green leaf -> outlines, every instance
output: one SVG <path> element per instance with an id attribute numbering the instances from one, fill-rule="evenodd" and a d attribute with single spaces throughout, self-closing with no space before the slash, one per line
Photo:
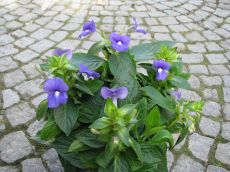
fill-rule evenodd
<path id="1" fill-rule="evenodd" d="M 155 106 L 150 112 L 147 117 L 146 120 L 145 127 L 146 125 L 146 129 L 148 132 L 151 128 L 156 127 L 160 125 L 160 112 L 158 106 Z"/>
<path id="2" fill-rule="evenodd" d="M 130 167 L 126 160 L 121 156 L 120 157 L 116 156 L 112 164 L 109 169 L 109 172 L 130 172 Z"/>
<path id="3" fill-rule="evenodd" d="M 92 96 L 95 95 L 93 93 L 85 84 L 81 83 L 77 83 L 76 85 L 75 83 L 75 87 L 81 91 Z"/>
<path id="4" fill-rule="evenodd" d="M 104 146 L 105 144 L 97 139 L 97 135 L 93 134 L 89 129 L 85 129 L 81 131 L 75 136 L 81 141 L 81 142 L 90 147 L 95 148 L 99 148 Z"/>
<path id="5" fill-rule="evenodd" d="M 132 113 L 134 109 L 135 109 L 137 105 L 135 104 L 127 104 L 118 109 L 118 113 L 122 116 L 128 115 L 128 114 Z"/>
<path id="6" fill-rule="evenodd" d="M 76 151 L 81 148 L 83 147 L 83 143 L 78 139 L 77 139 L 73 142 L 72 143 L 69 148 L 68 152 L 72 152 Z"/>
<path id="7" fill-rule="evenodd" d="M 189 127 L 186 125 L 187 126 L 183 126 L 182 131 L 181 129 L 180 135 L 175 144 L 176 145 L 182 142 L 183 140 L 187 135 L 189 131 Z"/>
<path id="8" fill-rule="evenodd" d="M 113 141 L 111 141 L 107 143 L 105 147 L 105 149 L 102 153 L 98 155 L 97 160 L 96 158 L 97 164 L 98 164 L 102 167 L 106 169 L 107 165 L 110 163 L 114 156 L 114 146 Z"/>
<path id="9" fill-rule="evenodd" d="M 112 124 L 112 120 L 111 122 L 110 118 L 106 117 L 101 117 L 103 118 L 100 118 L 93 122 L 89 127 L 95 129 L 102 129 L 107 127 L 111 125 Z"/>
<path id="10" fill-rule="evenodd" d="M 121 141 L 127 146 L 129 146 L 130 145 L 129 140 L 129 132 L 127 128 L 124 127 L 118 131 L 118 135 Z"/>
<path id="11" fill-rule="evenodd" d="M 188 83 L 187 79 L 184 78 L 179 76 L 174 76 L 172 80 L 170 80 L 170 83 L 176 87 L 179 88 L 190 89 L 191 88 L 189 83 Z"/>
<path id="12" fill-rule="evenodd" d="M 108 99 L 107 99 L 104 110 L 105 114 L 110 117 L 115 117 L 115 116 L 117 113 L 117 108 L 116 107 L 110 98 Z"/>
<path id="13" fill-rule="evenodd" d="M 36 119 L 39 120 L 40 120 L 45 117 L 48 109 L 48 104 L 47 100 L 43 100 L 39 105 L 37 109 L 36 110 Z"/>
<path id="14" fill-rule="evenodd" d="M 121 86 L 126 86 L 128 89 L 128 98 L 127 96 L 126 100 L 132 100 L 138 93 L 138 85 L 136 75 L 136 65 L 134 61 L 131 56 L 125 53 L 124 53 L 119 56 L 120 57 L 112 56 L 110 57 L 109 62 L 109 66 L 110 70 L 114 77 L 114 82 L 116 87 Z"/>
<path id="15" fill-rule="evenodd" d="M 148 141 L 148 143 L 153 144 L 161 144 L 167 142 L 168 142 L 171 149 L 173 146 L 174 141 L 172 135 L 168 130 L 164 129 L 163 129 L 159 131 L 154 135 L 154 137 Z"/>
<path id="16" fill-rule="evenodd" d="M 79 111 L 77 105 L 71 102 L 68 102 L 67 104 L 57 107 L 59 108 L 54 109 L 54 117 L 55 121 L 62 131 L 68 136 L 71 132 L 77 120 L 79 113 Z"/>
<path id="17" fill-rule="evenodd" d="M 174 43 L 170 41 L 157 41 L 159 42 L 146 43 L 134 46 L 130 49 L 130 54 L 134 56 L 134 60 L 138 62 L 143 61 L 145 61 L 155 59 L 155 53 L 160 51 L 161 46 L 165 45 L 170 47 L 174 45 Z"/>
<path id="18" fill-rule="evenodd" d="M 145 86 L 147 87 L 143 87 L 142 89 L 146 95 L 150 97 L 155 104 L 157 104 L 162 107 L 172 112 L 176 111 L 175 110 L 175 102 L 171 101 L 170 100 L 165 98 L 159 91 L 154 88 L 150 86 Z"/>
<path id="19" fill-rule="evenodd" d="M 136 142 L 136 140 L 132 138 L 130 138 L 130 144 L 132 148 L 136 154 L 139 160 L 142 161 L 143 161 L 143 155 L 141 151 L 141 148 L 138 142 Z"/>
<path id="20" fill-rule="evenodd" d="M 39 64 L 40 67 L 42 71 L 48 71 L 49 69 L 49 65 L 46 63 L 42 64 Z"/>
<path id="21" fill-rule="evenodd" d="M 98 53 L 104 46 L 103 42 L 101 41 L 99 41 L 95 43 L 89 48 L 88 53 L 88 54 L 97 55 L 98 55 Z"/>
<path id="22" fill-rule="evenodd" d="M 142 98 L 137 104 L 136 108 L 137 110 L 137 114 L 138 124 L 139 126 L 143 124 L 144 124 L 145 120 L 146 122 L 147 112 L 147 100 L 146 98 Z"/>
<path id="23" fill-rule="evenodd" d="M 85 86 L 89 88 L 92 93 L 93 93 L 97 92 L 103 85 L 105 83 L 97 79 L 93 79 L 95 80 L 89 80 L 85 82 L 84 83 Z"/>
<path id="24" fill-rule="evenodd" d="M 48 120 L 42 129 L 39 131 L 38 136 L 43 140 L 49 140 L 55 138 L 55 136 L 57 136 L 60 132 L 61 134 L 61 131 L 56 124 L 55 121 L 51 120 Z"/>
<path id="25" fill-rule="evenodd" d="M 82 64 L 89 67 L 92 70 L 96 69 L 102 65 L 105 61 L 101 58 L 97 56 L 91 54 L 79 53 L 75 53 L 70 61 L 70 63 L 78 68 L 79 68 L 79 65 Z"/>

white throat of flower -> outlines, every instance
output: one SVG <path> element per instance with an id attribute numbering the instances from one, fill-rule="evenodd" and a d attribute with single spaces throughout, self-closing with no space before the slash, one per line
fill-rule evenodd
<path id="1" fill-rule="evenodd" d="M 122 42 L 120 41 L 116 44 L 121 45 L 122 45 Z"/>
<path id="2" fill-rule="evenodd" d="M 82 75 L 85 81 L 88 81 L 89 79 L 94 80 L 94 77 L 92 76 L 87 77 L 89 76 L 85 73 L 82 73 Z"/>
<path id="3" fill-rule="evenodd" d="M 60 92 L 59 91 L 55 91 L 54 95 L 55 95 L 56 98 L 60 96 Z"/>
<path id="4" fill-rule="evenodd" d="M 159 68 L 158 71 L 158 73 L 162 73 L 163 69 L 161 68 Z"/>

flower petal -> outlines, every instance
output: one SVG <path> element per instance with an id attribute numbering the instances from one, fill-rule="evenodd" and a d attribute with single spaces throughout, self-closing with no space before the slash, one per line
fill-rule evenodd
<path id="1" fill-rule="evenodd" d="M 164 70 L 169 70 L 170 68 L 170 63 L 167 62 L 163 60 L 155 60 L 153 64 L 153 67 L 158 68 L 160 68 Z"/>
<path id="2" fill-rule="evenodd" d="M 55 108 L 59 106 L 59 102 L 57 98 L 55 97 L 54 93 L 49 93 L 48 96 L 48 107 L 51 108 Z"/>
<path id="3" fill-rule="evenodd" d="M 133 26 L 134 30 L 138 27 L 138 25 L 137 21 L 135 17 L 133 17 L 134 24 L 134 28 Z"/>
<path id="4" fill-rule="evenodd" d="M 121 35 L 119 35 L 115 32 L 114 32 L 110 34 L 110 39 L 111 43 L 117 43 L 119 40 L 119 36 Z"/>
<path id="5" fill-rule="evenodd" d="M 66 92 L 61 92 L 63 93 L 59 93 L 61 94 L 57 97 L 59 104 L 65 104 L 67 101 L 68 100 L 68 96 Z"/>
<path id="6" fill-rule="evenodd" d="M 111 98 L 112 98 L 113 94 L 113 91 L 107 87 L 102 87 L 101 90 L 101 95 L 104 99 Z"/>
<path id="7" fill-rule="evenodd" d="M 96 30 L 96 25 L 94 21 L 92 21 L 94 20 L 90 21 L 84 24 L 83 27 L 83 31 L 89 30 L 91 32 L 95 32 Z"/>
<path id="8" fill-rule="evenodd" d="M 126 98 L 128 94 L 128 90 L 127 87 L 120 87 L 118 88 L 114 91 L 119 99 L 125 99 Z"/>
<path id="9" fill-rule="evenodd" d="M 116 43 L 115 43 L 111 45 L 113 49 L 119 52 L 123 52 L 128 51 L 129 48 L 128 45 L 122 44 L 124 45 L 119 45 Z"/>
<path id="10" fill-rule="evenodd" d="M 180 100 L 181 96 L 181 92 L 176 90 L 175 90 L 171 92 L 171 94 L 174 98 L 176 100 Z"/>
<path id="11" fill-rule="evenodd" d="M 164 71 L 160 72 L 159 74 L 159 71 L 156 75 L 156 80 L 165 80 L 167 78 L 168 74 Z"/>
<path id="12" fill-rule="evenodd" d="M 143 29 L 139 28 L 138 27 L 135 31 L 139 33 L 146 34 L 147 32 Z"/>
<path id="13" fill-rule="evenodd" d="M 90 31 L 88 30 L 84 31 L 82 31 L 80 35 L 78 37 L 79 39 L 86 36 L 90 34 Z"/>

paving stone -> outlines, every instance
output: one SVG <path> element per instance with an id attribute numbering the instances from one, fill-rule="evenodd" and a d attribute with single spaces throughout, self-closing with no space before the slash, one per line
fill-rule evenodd
<path id="1" fill-rule="evenodd" d="M 169 32 L 169 29 L 165 26 L 153 26 L 151 27 L 150 27 L 152 32 L 155 32 L 153 33 L 158 32 Z"/>
<path id="2" fill-rule="evenodd" d="M 56 30 L 60 28 L 64 23 L 56 21 L 52 21 L 50 22 L 45 26 L 47 29 Z"/>
<path id="3" fill-rule="evenodd" d="M 167 154 L 167 165 L 168 169 L 170 169 L 173 163 L 174 159 L 174 157 L 172 152 L 168 150 L 166 156 Z"/>
<path id="4" fill-rule="evenodd" d="M 31 37 L 36 39 L 41 40 L 48 37 L 48 35 L 50 35 L 52 31 L 48 29 L 42 28 L 40 28 L 40 29 L 34 32 L 30 35 Z"/>
<path id="5" fill-rule="evenodd" d="M 201 65 L 189 65 L 189 66 L 190 73 L 197 74 L 208 74 L 209 73 L 207 68 L 205 67 L 207 66 Z"/>
<path id="6" fill-rule="evenodd" d="M 0 149 L 1 153 L 0 154 L 1 160 L 7 163 L 12 163 L 27 156 L 32 153 L 32 147 L 31 145 L 25 136 L 25 134 L 21 131 L 16 131 L 18 132 L 13 132 L 6 135 L 1 139 L 0 144 Z"/>
<path id="7" fill-rule="evenodd" d="M 33 109 L 28 105 L 30 104 L 23 102 L 25 103 L 21 103 L 10 108 L 6 110 L 6 116 L 9 121 L 11 125 L 12 126 L 14 127 L 18 125 L 24 124 L 35 117 L 35 113 L 34 109 Z"/>
<path id="8" fill-rule="evenodd" d="M 222 131 L 221 136 L 222 134 L 222 137 L 228 140 L 230 140 L 230 122 L 223 122 Z"/>
<path id="9" fill-rule="evenodd" d="M 193 74 L 189 79 L 188 82 L 190 83 L 191 87 L 191 88 L 196 89 L 200 87 L 200 82 L 197 76 L 196 78 Z"/>
<path id="10" fill-rule="evenodd" d="M 32 32 L 39 28 L 40 26 L 40 25 L 33 23 L 31 23 L 22 28 L 24 30 L 28 32 Z"/>
<path id="11" fill-rule="evenodd" d="M 40 41 L 35 43 L 36 44 L 31 45 L 30 48 L 35 51 L 39 53 L 43 52 L 51 48 L 54 44 L 55 43 L 51 41 L 46 39 L 44 39 Z"/>
<path id="12" fill-rule="evenodd" d="M 194 31 L 189 33 L 188 33 L 185 35 L 188 40 L 196 42 L 199 41 L 205 41 L 205 38 L 198 32 Z"/>
<path id="13" fill-rule="evenodd" d="M 225 50 L 217 44 L 218 43 L 212 42 L 206 42 L 205 44 L 208 50 L 211 51 L 220 51 Z"/>
<path id="14" fill-rule="evenodd" d="M 208 137 L 202 136 L 196 133 L 193 133 L 189 138 L 189 140 L 188 147 L 190 151 L 191 151 L 194 156 L 206 162 L 208 161 L 208 155 L 212 145 L 213 145 L 214 141 L 215 140 Z"/>
<path id="15" fill-rule="evenodd" d="M 22 83 L 21 84 L 16 86 L 15 89 L 26 99 L 27 99 L 40 93 L 43 92 L 43 88 L 42 90 L 41 85 L 43 81 L 40 79 L 35 79 L 37 80 L 32 80 L 26 81 Z"/>
<path id="16" fill-rule="evenodd" d="M 218 94 L 216 90 L 217 89 L 206 89 L 203 91 L 203 95 L 205 99 L 212 99 L 210 100 L 218 101 L 219 99 Z"/>
<path id="17" fill-rule="evenodd" d="M 25 48 L 35 42 L 35 39 L 28 37 L 24 37 L 20 39 L 13 43 L 15 44 L 15 45 L 21 48 Z"/>
<path id="18" fill-rule="evenodd" d="M 0 167 L 0 171 L 3 172 L 18 172 L 18 169 L 16 167 L 12 166 L 2 166 L 4 167 Z"/>
<path id="19" fill-rule="evenodd" d="M 16 92 L 11 89 L 7 89 L 2 91 L 3 101 L 3 108 L 5 108 L 9 107 L 14 104 L 19 102 L 20 100 L 19 96 L 18 96 L 17 92 Z"/>
<path id="20" fill-rule="evenodd" d="M 50 171 L 51 172 L 64 172 L 64 170 L 58 157 L 58 155 L 55 149 L 51 148 L 53 149 L 50 149 L 43 154 L 42 157 L 47 166 Z"/>
<path id="21" fill-rule="evenodd" d="M 6 129 L 5 122 L 3 116 L 0 116 L 0 131 L 2 131 Z"/>
<path id="22" fill-rule="evenodd" d="M 169 28 L 174 32 L 187 32 L 188 30 L 185 26 L 180 24 L 181 25 L 169 25 Z"/>
<path id="23" fill-rule="evenodd" d="M 32 172 L 30 171 L 37 172 L 47 172 L 47 171 L 42 163 L 41 159 L 39 158 L 33 158 L 31 159 L 27 159 L 23 161 L 22 161 L 21 165 L 22 163 L 22 172 Z"/>
<path id="24" fill-rule="evenodd" d="M 78 40 L 72 40 L 68 39 L 61 42 L 61 43 L 56 46 L 59 48 L 68 49 L 66 48 L 70 49 L 75 50 L 81 42 Z"/>
<path id="25" fill-rule="evenodd" d="M 16 21 L 10 21 L 12 22 L 8 22 L 6 25 L 7 28 L 10 29 L 15 29 L 19 28 L 23 26 L 23 24 Z"/>
<path id="26" fill-rule="evenodd" d="M 19 38 L 23 37 L 27 35 L 27 32 L 26 32 L 22 30 L 19 29 L 13 32 L 11 32 L 12 35 L 18 38 Z"/>
<path id="27" fill-rule="evenodd" d="M 214 137 L 217 137 L 218 133 L 219 135 L 220 127 L 220 123 L 213 120 L 209 118 L 203 117 L 202 117 L 200 122 L 199 125 L 200 130 L 206 135 Z"/>
<path id="28" fill-rule="evenodd" d="M 13 44 L 7 44 L 7 45 L 0 47 L 0 57 L 4 56 L 13 55 L 11 54 L 16 54 L 18 51 L 19 50 L 15 48 Z"/>
<path id="29" fill-rule="evenodd" d="M 181 54 L 182 60 L 184 63 L 189 63 L 187 64 L 196 63 L 200 63 L 204 61 L 204 58 L 202 54 L 197 54 L 191 53 L 193 54 Z"/>
<path id="30" fill-rule="evenodd" d="M 27 49 L 18 54 L 13 57 L 14 59 L 19 61 L 23 63 L 26 63 L 32 60 L 33 59 L 37 58 L 37 57 L 40 55 L 35 52 L 29 49 Z"/>
<path id="31" fill-rule="evenodd" d="M 17 63 L 13 61 L 10 57 L 2 57 L 4 58 L 0 58 L 0 72 L 4 72 L 9 70 L 14 69 L 18 67 Z"/>
<path id="32" fill-rule="evenodd" d="M 0 46 L 3 45 L 10 43 L 14 41 L 14 37 L 13 39 L 10 35 L 6 34 L 5 35 L 1 35 L 0 38 Z"/>
<path id="33" fill-rule="evenodd" d="M 226 102 L 230 102 L 230 88 L 225 87 L 223 88 L 224 100 Z"/>
<path id="34" fill-rule="evenodd" d="M 230 74 L 229 70 L 223 65 L 209 65 L 208 68 L 211 74 L 224 75 Z"/>
<path id="35" fill-rule="evenodd" d="M 203 43 L 196 43 L 194 44 L 189 44 L 187 45 L 189 50 L 196 53 L 202 53 L 206 52 L 206 49 Z"/>
<path id="36" fill-rule="evenodd" d="M 32 104 L 36 107 L 38 107 L 38 106 L 40 103 L 42 101 L 46 99 L 47 99 L 47 94 L 44 94 L 40 95 L 32 100 Z"/>
<path id="37" fill-rule="evenodd" d="M 229 152 L 230 146 L 230 142 L 223 144 L 219 143 L 217 146 L 217 149 L 215 154 L 215 158 L 219 161 L 225 164 L 226 164 L 230 165 L 230 150 Z"/>
<path id="38" fill-rule="evenodd" d="M 178 21 L 173 17 L 162 17 L 160 21 L 162 25 L 173 25 L 178 24 Z"/>
<path id="39" fill-rule="evenodd" d="M 22 71 L 19 69 L 17 70 L 15 70 L 11 72 L 7 73 L 3 76 L 5 86 L 7 87 L 11 87 L 14 86 L 19 83 L 25 80 L 26 78 Z"/>
<path id="40" fill-rule="evenodd" d="M 195 161 L 191 158 L 186 155 L 182 154 L 177 161 L 177 162 L 173 169 L 172 168 L 172 172 L 204 172 L 205 168 L 204 166 L 199 163 Z"/>
<path id="41" fill-rule="evenodd" d="M 229 120 L 230 120 L 230 104 L 226 104 L 228 103 L 224 104 L 223 109 L 224 115 L 224 119 Z"/>
<path id="42" fill-rule="evenodd" d="M 224 85 L 227 87 L 230 87 L 230 75 L 225 75 L 227 76 L 223 76 Z"/>
<path id="43" fill-rule="evenodd" d="M 182 34 L 178 33 L 173 33 L 172 35 L 173 39 L 177 41 L 178 42 L 188 42 Z"/>
<path id="44" fill-rule="evenodd" d="M 188 100 L 195 101 L 201 100 L 201 98 L 196 92 L 188 90 L 182 89 L 180 89 L 181 93 L 182 97 L 181 95 L 182 99 Z"/>
<path id="45" fill-rule="evenodd" d="M 163 41 L 168 40 L 172 40 L 172 39 L 169 34 L 163 33 L 156 33 L 155 35 L 154 33 L 154 37 L 156 40 Z"/>
<path id="46" fill-rule="evenodd" d="M 31 137 L 37 136 L 36 135 L 38 132 L 39 131 L 42 129 L 45 123 L 43 120 L 37 121 L 38 120 L 35 121 L 29 125 L 28 129 L 27 130 L 27 131 Z"/>
<path id="47" fill-rule="evenodd" d="M 224 169 L 224 168 L 212 165 L 208 165 L 207 171 L 205 172 L 229 172 L 229 170 Z"/>
<path id="48" fill-rule="evenodd" d="M 228 60 L 221 54 L 207 54 L 206 56 L 208 60 L 211 64 L 219 64 L 228 63 Z"/>
<path id="49" fill-rule="evenodd" d="M 218 76 L 200 76 L 200 77 L 202 81 L 205 85 L 210 86 L 221 85 L 222 83 L 222 81 L 220 77 Z"/>
<path id="50" fill-rule="evenodd" d="M 68 33 L 64 31 L 57 31 L 51 35 L 50 36 L 49 38 L 54 41 L 57 42 L 61 41 L 62 40 L 66 37 Z"/>
<path id="51" fill-rule="evenodd" d="M 219 104 L 215 102 L 211 101 L 207 101 L 204 105 L 203 110 L 203 114 L 207 116 L 215 117 L 220 116 L 220 110 L 221 108 Z"/>

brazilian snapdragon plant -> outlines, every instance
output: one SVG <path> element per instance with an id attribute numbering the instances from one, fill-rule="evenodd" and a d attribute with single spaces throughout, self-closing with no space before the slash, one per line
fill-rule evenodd
<path id="1" fill-rule="evenodd" d="M 45 120 L 45 125 L 38 133 L 35 139 L 40 143 L 56 149 L 58 153 L 63 166 L 67 172 L 81 171 L 102 172 L 168 172 L 166 153 L 168 149 L 172 149 L 184 139 L 189 132 L 194 130 L 196 122 L 199 118 L 203 104 L 202 102 L 192 102 L 182 100 L 179 88 L 188 89 L 190 88 L 188 81 L 189 73 L 184 73 L 182 69 L 183 65 L 176 48 L 173 47 L 173 42 L 165 41 L 151 42 L 129 47 L 130 41 L 128 34 L 112 32 L 109 36 L 102 33 L 102 41 L 97 42 L 90 47 L 87 53 L 72 52 L 70 49 L 58 49 L 54 50 L 53 55 L 47 58 L 46 63 L 40 65 L 40 68 L 50 76 L 44 83 L 44 90 L 47 94 L 47 99 L 41 102 L 37 109 L 36 114 L 37 120 Z M 83 39 L 96 31 L 96 25 L 93 20 L 83 25 L 83 30 L 77 39 Z M 128 28 L 128 32 L 139 32 L 139 34 L 146 34 L 146 31 L 140 27 L 134 18 L 134 26 Z M 173 133 L 179 133 L 178 140 L 173 140 Z M 137 72 L 137 68 L 140 68 L 146 72 Z"/>

